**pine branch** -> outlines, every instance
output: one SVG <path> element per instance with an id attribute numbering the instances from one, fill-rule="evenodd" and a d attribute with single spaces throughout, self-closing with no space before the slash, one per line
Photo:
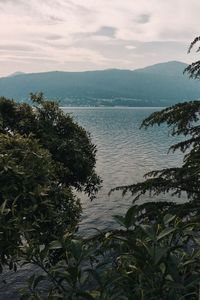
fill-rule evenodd
<path id="1" fill-rule="evenodd" d="M 194 62 L 185 68 L 184 72 L 182 73 L 187 73 L 189 74 L 189 78 L 193 78 L 195 79 L 199 77 L 200 75 L 200 61 L 195 61 L 197 62 Z"/>
<path id="2" fill-rule="evenodd" d="M 151 126 L 157 125 L 159 126 L 165 122 L 168 126 L 173 128 L 170 132 L 172 136 L 178 135 L 182 134 L 186 136 L 186 135 L 190 134 L 193 129 L 193 123 L 198 121 L 200 116 L 200 101 L 196 100 L 197 101 L 193 101 L 181 103 L 175 105 L 158 112 L 155 112 L 152 114 L 142 122 L 141 127 L 141 128 L 145 128 L 145 129 Z"/>
<path id="3" fill-rule="evenodd" d="M 192 49 L 194 46 L 194 44 L 195 46 L 197 42 L 200 41 L 200 36 L 196 37 L 195 38 L 191 43 L 188 50 L 188 53 L 190 53 Z M 199 48 L 198 47 L 198 49 L 199 49 Z M 198 53 L 198 50 L 197 51 Z"/>

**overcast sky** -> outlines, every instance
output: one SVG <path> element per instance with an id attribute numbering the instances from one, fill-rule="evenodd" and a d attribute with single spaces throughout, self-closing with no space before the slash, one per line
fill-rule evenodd
<path id="1" fill-rule="evenodd" d="M 185 62 L 191 62 L 199 56 L 187 53 L 187 48 L 194 37 L 200 34 L 199 27 L 200 0 L 0 0 L 0 77 L 17 71 L 30 72 L 36 72 L 56 70 L 77 71 L 112 68 L 133 69 L 164 61 L 177 60 Z"/>

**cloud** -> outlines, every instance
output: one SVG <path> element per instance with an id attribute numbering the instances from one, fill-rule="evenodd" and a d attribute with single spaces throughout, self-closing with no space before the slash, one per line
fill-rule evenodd
<path id="1" fill-rule="evenodd" d="M 101 28 L 94 33 L 94 35 L 104 36 L 111 37 L 111 38 L 115 37 L 116 31 L 117 33 L 117 28 L 109 26 L 102 26 Z"/>
<path id="2" fill-rule="evenodd" d="M 126 45 L 125 48 L 131 50 L 136 49 L 136 46 L 132 45 Z"/>
<path id="3" fill-rule="evenodd" d="M 1 3 L 4 4 L 10 3 L 14 4 L 18 4 L 22 2 L 24 0 L 0 0 L 0 5 Z"/>
<path id="4" fill-rule="evenodd" d="M 37 59 L 47 58 L 49 62 L 48 69 L 55 68 L 54 62 L 58 62 L 58 67 L 70 66 L 73 70 L 73 62 L 76 70 L 80 64 L 80 69 L 89 67 L 110 68 L 110 67 L 131 68 L 143 66 L 155 62 L 173 59 L 180 60 L 191 60 L 185 55 L 189 43 L 198 33 L 200 1 L 196 0 L 171 0 L 167 1 L 155 0 L 136 0 L 132 1 L 116 0 L 31 0 L 0 0 L 0 55 L 7 54 L 7 58 L 12 56 L 18 59 L 24 56 L 24 64 L 31 70 L 40 70 L 42 66 L 37 64 Z M 12 62 L 7 60 L 7 67 L 9 71 L 12 66 Z M 0 72 L 5 72 L 5 63 L 4 68 Z"/>
<path id="5" fill-rule="evenodd" d="M 54 34 L 50 34 L 46 36 L 46 39 L 49 40 L 54 40 L 52 41 L 56 40 L 59 40 L 63 38 L 63 36 L 62 35 Z"/>
<path id="6" fill-rule="evenodd" d="M 138 16 L 136 20 L 136 22 L 143 24 L 149 23 L 150 21 L 151 15 L 149 14 L 142 14 Z"/>
<path id="7" fill-rule="evenodd" d="M 18 51 L 27 52 L 35 50 L 35 47 L 31 46 L 32 45 L 16 44 L 0 44 L 0 51 L 12 51 L 16 52 Z"/>

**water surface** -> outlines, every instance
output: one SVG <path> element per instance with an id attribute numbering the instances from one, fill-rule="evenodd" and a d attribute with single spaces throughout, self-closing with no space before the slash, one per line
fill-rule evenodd
<path id="1" fill-rule="evenodd" d="M 97 164 L 96 166 L 97 172 L 103 180 L 103 187 L 97 196 L 97 199 L 91 203 L 89 200 L 82 196 L 83 208 L 83 213 L 81 225 L 81 231 L 87 234 L 91 234 L 91 228 L 96 227 L 101 229 L 109 228 L 115 224 L 112 218 L 113 214 L 121 214 L 129 207 L 133 199 L 131 194 L 122 199 L 121 192 L 114 192 L 109 198 L 108 194 L 109 190 L 117 186 L 132 184 L 143 180 L 143 175 L 149 171 L 161 168 L 179 166 L 182 156 L 179 152 L 167 154 L 169 146 L 178 140 L 168 135 L 168 129 L 165 125 L 160 127 L 156 126 L 152 127 L 147 130 L 140 129 L 141 121 L 159 108 L 118 108 L 63 108 L 66 113 L 71 113 L 76 121 L 84 127 L 91 135 L 92 141 L 97 147 Z M 161 201 L 167 199 L 162 194 L 157 200 Z M 148 201 L 149 197 L 144 197 L 142 201 Z"/>

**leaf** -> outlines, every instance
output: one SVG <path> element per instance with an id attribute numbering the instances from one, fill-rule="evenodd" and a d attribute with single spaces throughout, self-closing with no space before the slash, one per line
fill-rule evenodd
<path id="1" fill-rule="evenodd" d="M 58 276 L 60 278 L 65 279 L 71 286 L 72 281 L 72 277 L 70 273 L 67 271 L 61 271 L 63 272 L 58 271 L 60 272 L 55 272 L 56 276 Z"/>
<path id="2" fill-rule="evenodd" d="M 126 227 L 125 220 L 123 216 L 118 215 L 114 215 L 113 218 L 116 222 L 117 220 L 117 223 L 124 227 Z"/>
<path id="3" fill-rule="evenodd" d="M 33 283 L 33 288 L 35 289 L 38 284 L 44 279 L 45 279 L 45 276 L 41 275 L 37 277 L 36 277 Z"/>
<path id="4" fill-rule="evenodd" d="M 95 300 L 95 298 L 91 295 L 89 293 L 83 292 L 78 292 L 76 295 L 88 300 Z"/>
<path id="5" fill-rule="evenodd" d="M 52 241 L 49 245 L 49 249 L 52 250 L 57 249 L 61 249 L 62 248 L 62 244 L 58 241 Z"/>
<path id="6" fill-rule="evenodd" d="M 0 209 L 0 210 L 3 215 L 7 202 L 7 200 L 5 200 L 1 206 Z"/>
<path id="7" fill-rule="evenodd" d="M 92 269 L 87 269 L 86 271 L 91 274 L 99 285 L 101 288 L 102 286 L 102 284 L 101 279 L 97 271 L 96 271 Z"/>
<path id="8" fill-rule="evenodd" d="M 83 251 L 82 246 L 82 242 L 79 240 L 72 240 L 71 243 L 71 247 L 72 253 L 74 257 L 77 261 L 81 258 Z"/>
<path id="9" fill-rule="evenodd" d="M 167 249 L 165 248 L 156 248 L 155 251 L 155 259 L 154 260 L 155 264 L 161 263 L 160 262 L 163 257 L 167 253 Z"/>
<path id="10" fill-rule="evenodd" d="M 175 215 L 167 214 L 166 214 L 163 219 L 163 220 L 165 224 L 169 224 L 170 222 L 176 218 L 176 216 Z"/>
<path id="11" fill-rule="evenodd" d="M 160 266 L 159 266 L 162 273 L 163 275 L 165 273 L 166 269 L 166 265 L 163 263 L 161 263 Z"/>
<path id="12" fill-rule="evenodd" d="M 174 281 L 171 275 L 169 274 L 164 278 L 170 281 Z"/>
<path id="13" fill-rule="evenodd" d="M 153 225 L 141 225 L 141 227 L 144 232 L 147 236 L 153 240 L 155 239 L 155 232 L 153 228 Z"/>
<path id="14" fill-rule="evenodd" d="M 157 241 L 161 240 L 162 238 L 166 237 L 172 233 L 176 230 L 176 228 L 168 227 L 170 228 L 165 228 L 157 237 Z"/>
<path id="15" fill-rule="evenodd" d="M 136 206 L 132 206 L 132 207 L 127 210 L 129 211 L 127 211 L 125 216 L 124 221 L 125 224 L 127 229 L 133 225 L 135 223 L 132 221 L 135 221 L 136 210 Z"/>

